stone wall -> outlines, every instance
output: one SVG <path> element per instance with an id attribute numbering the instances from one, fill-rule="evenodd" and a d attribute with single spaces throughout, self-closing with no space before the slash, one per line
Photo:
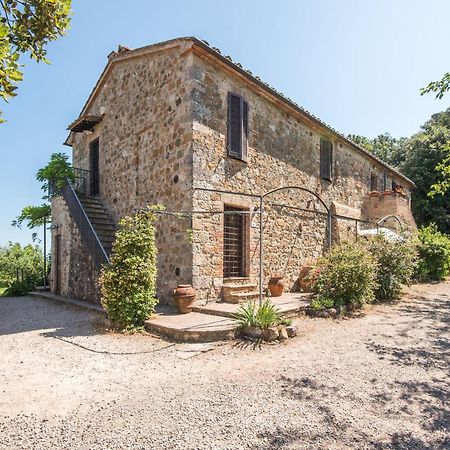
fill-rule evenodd
<path id="1" fill-rule="evenodd" d="M 259 90 L 235 76 L 225 68 L 221 69 L 196 54 L 192 70 L 194 84 L 192 93 L 194 118 L 193 131 L 193 170 L 194 188 L 207 188 L 259 195 L 282 186 L 299 186 L 314 192 L 328 205 L 335 203 L 352 210 L 354 218 L 361 218 L 363 204 L 370 187 L 370 177 L 373 172 L 380 181 L 384 179 L 384 166 L 332 136 L 324 129 L 313 127 Z M 264 252 L 265 284 L 269 276 L 280 274 L 286 277 L 289 289 L 295 289 L 300 266 L 322 254 L 328 243 L 326 211 L 315 196 L 293 189 L 268 196 L 265 202 L 287 205 L 293 209 L 268 207 L 264 216 Z M 214 300 L 223 282 L 223 217 L 219 215 L 194 217 L 194 232 L 193 283 L 200 291 L 199 301 Z M 226 148 L 227 122 L 227 97 L 229 92 L 243 96 L 249 104 L 249 139 L 248 162 L 228 158 Z M 194 210 L 223 210 L 225 204 L 248 208 L 252 211 L 259 206 L 256 198 L 237 195 L 202 192 L 194 190 Z M 249 257 L 248 276 L 254 280 L 258 278 L 259 252 L 259 215 L 253 213 L 249 230 Z M 333 181 L 321 180 L 319 174 L 320 138 L 327 138 L 333 141 L 334 154 Z M 336 220 L 333 225 L 335 239 L 344 239 L 355 234 L 355 222 Z M 399 184 L 406 184 L 396 174 L 387 172 L 387 185 L 394 180 Z M 295 207 L 311 209 L 317 213 L 296 212 Z"/>
<path id="2" fill-rule="evenodd" d="M 101 123 L 96 126 L 94 132 L 72 133 L 73 166 L 89 170 L 89 144 L 98 137 L 100 145 L 100 198 L 116 223 L 124 216 L 132 213 L 135 209 L 154 204 L 161 204 L 168 210 L 183 211 L 192 209 L 192 161 L 191 142 L 192 128 L 189 73 L 193 58 L 183 55 L 185 43 L 157 49 L 149 54 L 133 54 L 132 58 L 127 58 L 127 51 L 115 56 L 83 113 L 97 115 L 104 114 Z M 157 246 L 159 250 L 158 267 L 158 292 L 162 302 L 171 302 L 173 288 L 180 283 L 190 283 L 192 275 L 192 247 L 185 230 L 192 225 L 180 219 L 163 216 L 157 225 Z M 79 253 L 80 262 L 85 259 L 85 254 Z"/>
<path id="3" fill-rule="evenodd" d="M 60 286 L 61 294 L 68 297 L 99 303 L 100 299 L 99 287 L 97 282 L 100 271 L 96 268 L 87 248 L 82 240 L 78 229 L 70 214 L 63 197 L 54 197 L 52 200 L 52 261 L 50 275 L 50 287 L 52 292 L 56 292 L 57 266 L 56 243 L 56 236 L 60 235 L 61 251 L 60 253 L 61 257 Z"/>
<path id="4" fill-rule="evenodd" d="M 391 191 L 386 191 L 379 193 L 373 193 L 366 197 L 363 207 L 363 213 L 365 217 L 374 221 L 375 222 L 389 215 L 395 215 L 407 226 L 412 229 L 416 229 L 416 224 L 411 211 L 410 204 L 410 200 L 406 197 L 400 194 L 395 193 Z M 383 226 L 388 226 L 390 225 L 395 227 L 399 224 L 391 220 Z"/>

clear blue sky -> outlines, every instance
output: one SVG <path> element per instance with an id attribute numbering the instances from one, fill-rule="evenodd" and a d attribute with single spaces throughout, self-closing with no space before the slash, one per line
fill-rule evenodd
<path id="1" fill-rule="evenodd" d="M 419 88 L 450 70 L 450 2 L 446 0 L 376 0 L 230 0 L 223 2 L 208 0 L 73 0 L 74 15 L 68 36 L 50 45 L 48 55 L 52 65 L 30 63 L 26 57 L 25 78 L 18 90 L 19 95 L 8 104 L 0 104 L 8 123 L 0 125 L 1 164 L 0 193 L 1 208 L 0 223 L 0 246 L 10 240 L 26 243 L 31 242 L 31 231 L 13 229 L 9 224 L 25 204 L 40 204 L 41 193 L 34 173 L 48 161 L 50 153 L 71 150 L 61 145 L 67 135 L 66 126 L 76 118 L 105 64 L 107 54 L 120 43 L 134 48 L 180 36 L 196 36 L 219 48 L 276 88 L 343 133 L 356 133 L 372 137 L 386 131 L 395 136 L 412 135 L 430 115 L 449 106 L 450 96 L 437 102 L 432 95 L 419 97 Z"/>

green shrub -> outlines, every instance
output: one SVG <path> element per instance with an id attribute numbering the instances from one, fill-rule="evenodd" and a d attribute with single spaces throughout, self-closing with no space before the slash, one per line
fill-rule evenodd
<path id="1" fill-rule="evenodd" d="M 332 306 L 339 309 L 343 306 L 350 308 L 356 308 L 361 307 L 363 303 L 370 302 L 375 298 L 373 293 L 376 286 L 376 264 L 373 258 L 363 244 L 356 242 L 343 242 L 332 247 L 330 251 L 318 261 L 318 275 L 316 283 L 313 288 L 316 295 L 314 302 L 314 307 L 319 308 L 322 306 L 328 307 Z"/>
<path id="2" fill-rule="evenodd" d="M 417 270 L 415 276 L 419 281 L 440 281 L 450 273 L 450 238 L 446 235 L 438 231 L 436 224 L 431 224 L 418 230 L 418 242 L 417 246 L 419 255 L 419 260 Z"/>
<path id="3" fill-rule="evenodd" d="M 369 239 L 367 246 L 369 251 L 374 258 L 377 264 L 376 277 L 377 286 L 374 292 L 377 301 L 387 301 L 398 297 L 401 291 L 401 286 L 405 284 L 409 284 L 416 267 L 417 253 L 415 245 L 410 240 L 396 241 L 388 240 L 381 236 L 377 236 Z"/>
<path id="4" fill-rule="evenodd" d="M 281 324 L 282 320 L 278 310 L 269 298 L 266 298 L 259 307 L 255 302 L 250 302 L 244 305 L 240 305 L 238 310 L 234 316 L 235 319 L 242 328 L 249 327 L 256 327 L 262 329 L 264 329 Z"/>
<path id="5" fill-rule="evenodd" d="M 33 284 L 28 281 L 24 280 L 25 281 L 15 281 L 4 291 L 3 296 L 13 297 L 18 296 L 23 296 L 27 294 L 28 292 L 32 291 L 34 287 Z"/>
<path id="6" fill-rule="evenodd" d="M 110 319 L 126 330 L 131 330 L 142 326 L 145 320 L 154 312 L 154 308 L 157 302 L 156 298 L 157 252 L 155 241 L 155 234 L 154 223 L 156 219 L 155 211 L 158 207 L 150 207 L 145 210 L 141 210 L 132 216 L 123 218 L 119 223 L 120 228 L 116 235 L 112 253 L 110 266 L 103 268 L 100 280 L 102 296 L 102 304 L 105 308 Z"/>

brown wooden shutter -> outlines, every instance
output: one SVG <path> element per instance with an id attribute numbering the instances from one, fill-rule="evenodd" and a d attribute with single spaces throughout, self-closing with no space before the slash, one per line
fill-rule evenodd
<path id="1" fill-rule="evenodd" d="M 332 153 L 333 147 L 331 142 L 325 139 L 321 139 L 320 144 L 320 177 L 327 180 L 332 181 L 332 159 L 333 161 Z"/>
<path id="2" fill-rule="evenodd" d="M 243 161 L 247 161 L 247 157 L 248 135 L 248 106 L 247 102 L 243 99 L 241 99 L 242 101 L 242 133 L 241 154 L 241 158 Z"/>
<path id="3" fill-rule="evenodd" d="M 248 122 L 248 104 L 243 98 L 235 94 L 229 93 L 228 100 L 228 143 L 227 147 L 229 156 L 247 161 Z"/>
<path id="4" fill-rule="evenodd" d="M 378 180 L 376 174 L 372 173 L 371 175 L 370 182 L 370 191 L 378 191 Z"/>
<path id="5" fill-rule="evenodd" d="M 228 155 L 234 157 L 239 158 L 241 151 L 241 106 L 240 97 L 229 93 L 228 118 Z"/>

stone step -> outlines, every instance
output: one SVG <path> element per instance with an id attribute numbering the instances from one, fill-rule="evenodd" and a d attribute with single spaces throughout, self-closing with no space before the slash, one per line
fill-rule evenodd
<path id="1" fill-rule="evenodd" d="M 85 210 L 91 210 L 95 211 L 99 210 L 102 211 L 106 211 L 105 207 L 101 204 L 100 203 L 98 204 L 87 203 L 81 202 L 82 205 Z"/>
<path id="2" fill-rule="evenodd" d="M 229 293 L 226 298 L 226 300 L 224 296 L 224 302 L 229 303 L 237 304 L 238 303 L 242 303 L 259 299 L 259 293 L 255 291 L 253 292 L 245 292 Z"/>
<path id="3" fill-rule="evenodd" d="M 246 284 L 251 284 L 252 282 L 251 278 L 249 277 L 228 277 L 230 278 L 224 278 L 223 280 L 223 286 L 231 284 L 233 285 Z"/>
<path id="4" fill-rule="evenodd" d="M 79 195 L 79 198 L 81 202 L 88 203 L 102 204 L 102 202 L 99 197 L 96 197 L 84 195 Z"/>
<path id="5" fill-rule="evenodd" d="M 113 241 L 114 243 L 115 238 L 113 237 L 109 238 L 111 237 L 98 236 L 98 237 L 100 241 L 104 247 L 107 246 L 112 246 Z"/>
<path id="6" fill-rule="evenodd" d="M 299 293 L 290 293 L 281 297 L 271 298 L 272 302 L 279 312 L 280 316 L 286 318 L 295 317 L 301 314 L 304 314 L 306 309 L 310 304 L 311 294 Z M 204 306 L 193 306 L 191 311 L 224 317 L 233 318 L 235 314 L 243 304 L 236 304 L 221 302 L 211 302 Z M 254 301 L 258 305 L 258 298 Z"/>
<path id="7" fill-rule="evenodd" d="M 111 227 L 115 230 L 116 228 L 111 219 L 107 216 L 102 216 L 104 217 L 97 218 L 89 217 L 90 220 L 92 225 L 104 226 Z"/>
<path id="8" fill-rule="evenodd" d="M 117 230 L 115 226 L 111 224 L 102 223 L 98 224 L 100 223 L 91 222 L 91 223 L 95 230 L 102 231 L 106 233 L 110 233 L 114 234 Z"/>
<path id="9" fill-rule="evenodd" d="M 88 216 L 103 216 L 111 221 L 105 209 L 96 208 L 96 209 L 91 208 L 87 208 L 83 206 L 83 207 L 85 211 Z"/>
<path id="10" fill-rule="evenodd" d="M 97 221 L 98 221 L 98 219 L 106 221 L 109 223 L 112 223 L 111 219 L 109 217 L 106 213 L 102 213 L 96 212 L 86 211 L 86 213 L 91 222 L 91 223 Z"/>
<path id="11" fill-rule="evenodd" d="M 95 232 L 96 230 L 97 235 L 103 235 L 109 237 L 115 237 L 115 231 L 110 229 L 105 230 L 105 229 L 94 227 Z"/>
<path id="12" fill-rule="evenodd" d="M 233 299 L 232 294 L 243 293 L 248 293 L 257 292 L 257 285 L 249 283 L 241 284 L 224 284 L 222 287 L 222 295 L 225 302 L 235 303 L 235 299 Z"/>
<path id="13" fill-rule="evenodd" d="M 249 291 L 253 291 L 257 289 L 258 285 L 254 283 L 247 283 L 243 284 L 225 284 L 223 285 L 223 289 L 229 291 L 227 292 L 236 291 L 245 291 L 245 290 Z"/>
<path id="14" fill-rule="evenodd" d="M 196 312 L 192 312 L 187 314 L 166 314 L 156 315 L 144 323 L 145 329 L 149 332 L 161 335 L 171 340 L 185 342 L 210 342 L 235 339 L 238 333 L 238 326 L 235 321 L 230 319 Z"/>

